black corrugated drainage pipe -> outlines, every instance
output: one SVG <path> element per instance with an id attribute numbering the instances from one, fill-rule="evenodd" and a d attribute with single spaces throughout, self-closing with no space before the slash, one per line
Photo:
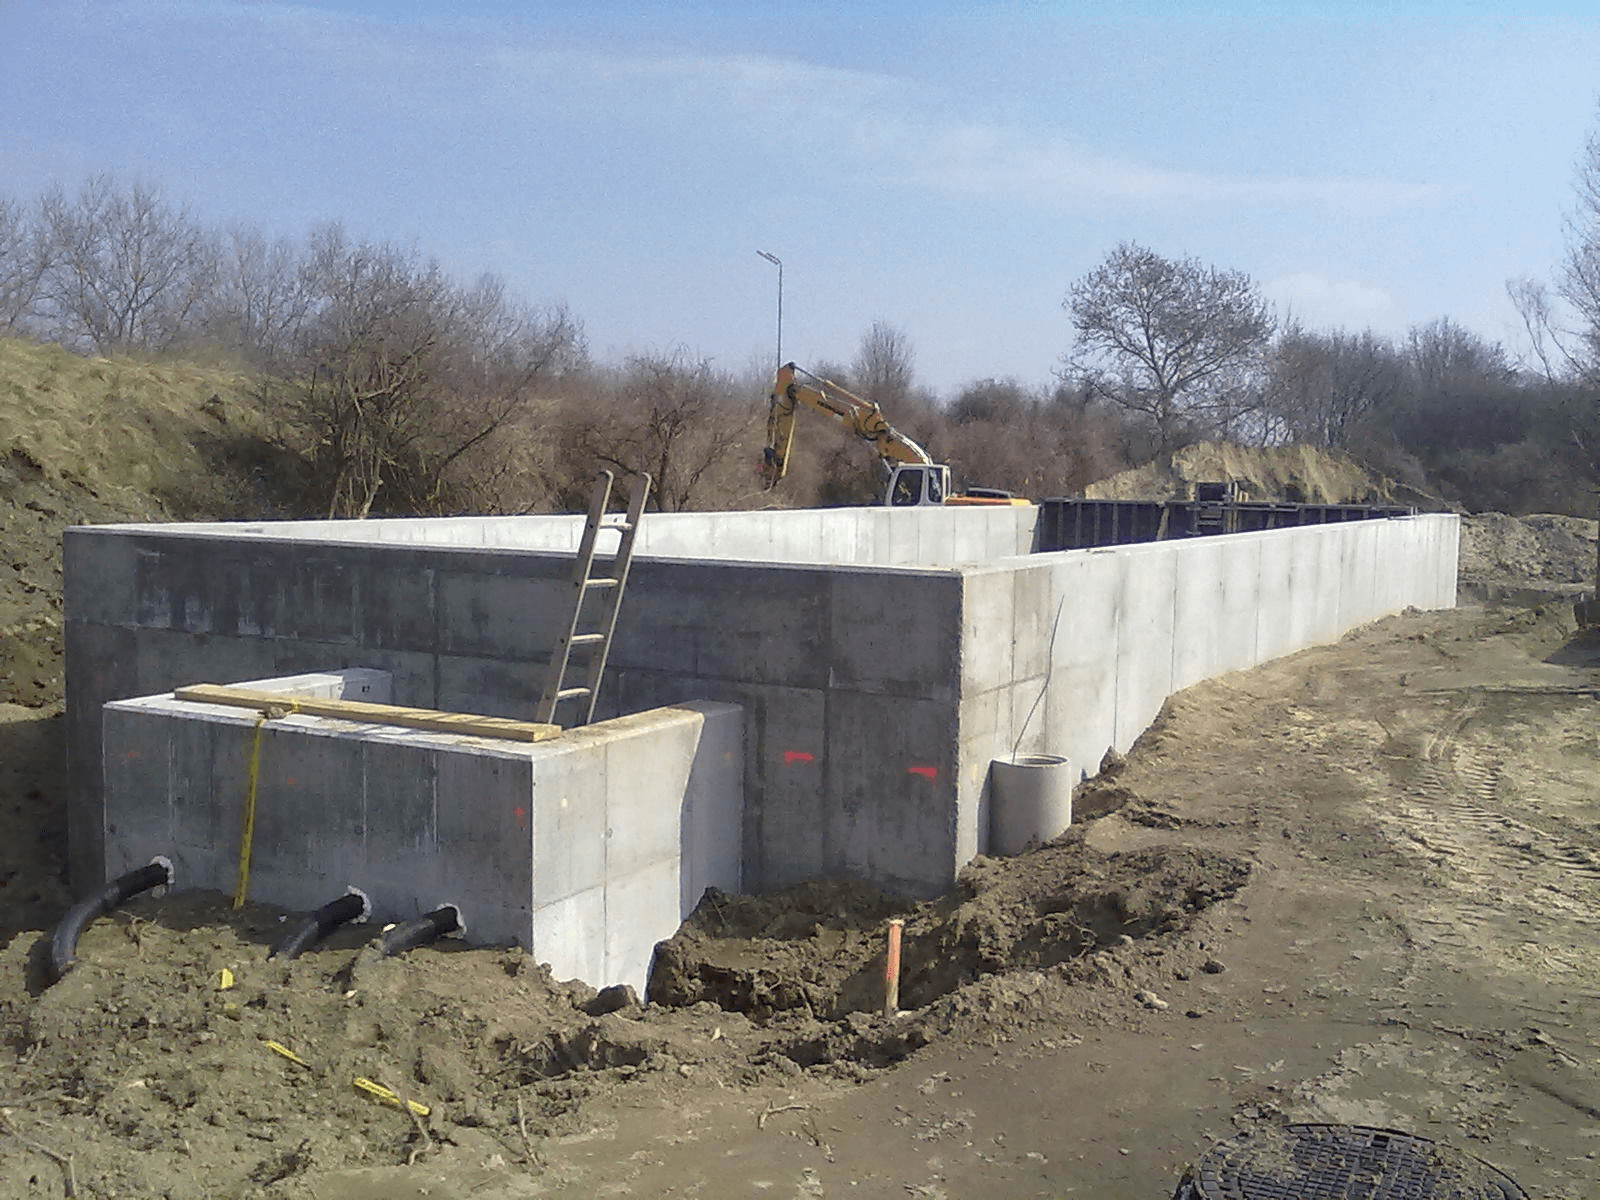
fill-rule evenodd
<path id="1" fill-rule="evenodd" d="M 76 945 L 82 932 L 93 920 L 119 906 L 134 895 L 158 887 L 171 887 L 175 877 L 171 861 L 163 856 L 157 856 L 146 866 L 127 873 L 110 882 L 99 892 L 81 900 L 68 911 L 54 931 L 51 939 L 50 982 L 58 981 L 74 963 Z"/>
<path id="2" fill-rule="evenodd" d="M 345 894 L 315 911 L 271 952 L 269 958 L 291 961 L 318 943 L 337 927 L 348 922 L 363 923 L 371 914 L 371 904 L 367 894 L 351 885 Z"/>
<path id="3" fill-rule="evenodd" d="M 465 924 L 458 905 L 444 904 L 432 912 L 414 920 L 392 926 L 384 931 L 380 939 L 380 948 L 384 957 L 396 956 L 414 948 L 431 943 L 440 937 L 453 934 L 457 936 L 465 935 Z"/>

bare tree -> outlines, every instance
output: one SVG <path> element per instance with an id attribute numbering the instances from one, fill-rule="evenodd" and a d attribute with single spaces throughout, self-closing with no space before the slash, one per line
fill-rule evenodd
<path id="1" fill-rule="evenodd" d="M 1172 448 L 1184 424 L 1220 426 L 1236 421 L 1261 402 L 1251 380 L 1276 324 L 1256 285 L 1244 273 L 1208 267 L 1194 259 L 1170 260 L 1134 243 L 1122 243 L 1092 272 L 1072 285 L 1062 305 L 1071 316 L 1077 340 L 1067 368 L 1096 392 L 1154 425 L 1161 450 Z"/>
<path id="2" fill-rule="evenodd" d="M 282 364 L 317 300 L 312 277 L 295 244 L 287 238 L 268 239 L 259 229 L 235 223 L 219 239 L 214 284 L 198 320 L 207 339 L 244 355 L 247 359 L 262 365 Z"/>
<path id="3" fill-rule="evenodd" d="M 124 188 L 107 173 L 91 177 L 71 200 L 58 186 L 42 196 L 39 208 L 40 233 L 50 260 L 43 276 L 42 295 L 54 335 L 64 343 L 84 345 L 101 352 L 121 348 L 164 349 L 190 329 L 190 318 L 211 286 L 214 257 L 212 240 L 185 205 L 175 208 L 165 202 L 159 187 L 139 180 Z"/>
<path id="4" fill-rule="evenodd" d="M 633 357 L 601 387 L 598 403 L 588 400 L 589 412 L 578 419 L 569 447 L 573 468 L 591 477 L 593 463 L 609 465 L 628 475 L 652 474 L 654 504 L 665 512 L 730 503 L 755 484 L 755 449 L 761 417 L 730 378 L 714 370 L 709 362 L 678 351 Z"/>
<path id="5" fill-rule="evenodd" d="M 299 368 L 287 390 L 288 409 L 310 460 L 316 500 L 329 516 L 365 517 L 372 512 L 447 512 L 473 493 L 473 474 L 465 464 L 534 399 L 538 386 L 583 358 L 581 332 L 565 309 L 538 312 L 514 307 L 497 281 L 487 277 L 468 290 L 457 287 L 435 263 L 390 244 L 351 244 L 339 226 L 328 226 L 314 233 L 308 260 L 318 307 L 305 321 Z"/>
<path id="6" fill-rule="evenodd" d="M 1600 388 L 1600 118 L 1596 120 L 1580 156 L 1575 179 L 1576 205 L 1565 221 L 1566 253 L 1556 273 L 1554 288 L 1534 278 L 1513 279 L 1507 282 L 1507 292 L 1523 321 L 1540 368 L 1547 380 Z"/>
<path id="7" fill-rule="evenodd" d="M 855 388 L 861 395 L 893 412 L 910 397 L 914 381 L 914 351 L 903 331 L 883 320 L 877 320 L 863 336 L 852 366 L 851 376 Z"/>
<path id="8" fill-rule="evenodd" d="M 1372 414 L 1391 408 L 1403 398 L 1408 385 L 1406 362 L 1391 344 L 1368 331 L 1358 334 L 1309 332 L 1296 325 L 1285 330 L 1274 347 L 1269 372 L 1268 407 L 1281 440 L 1303 442 L 1326 448 L 1350 449 L 1357 427 Z"/>
<path id="9" fill-rule="evenodd" d="M 39 294 L 40 282 L 48 261 L 36 226 L 30 222 L 22 203 L 0 194 L 0 331 L 19 331 L 32 313 Z"/>
<path id="10" fill-rule="evenodd" d="M 945 411 L 950 424 L 938 431 L 939 446 L 961 482 L 1006 489 L 1018 495 L 1037 498 L 1077 493 L 1088 483 L 1130 465 L 1112 451 L 1114 416 L 1091 405 L 1077 405 L 1025 388 L 1014 379 L 986 379 L 967 384 Z"/>
<path id="11" fill-rule="evenodd" d="M 1445 391 L 1464 382 L 1476 385 L 1510 383 L 1517 374 L 1501 345 L 1490 342 L 1446 317 L 1442 317 L 1425 325 L 1413 326 L 1408 333 L 1407 353 L 1419 386 L 1424 391 Z"/>
<path id="12" fill-rule="evenodd" d="M 1587 138 L 1577 177 L 1577 207 L 1568 222 L 1567 255 L 1558 278 L 1558 291 L 1579 316 L 1578 338 L 1585 350 L 1576 357 L 1585 379 L 1592 386 L 1600 386 L 1600 119 Z"/>

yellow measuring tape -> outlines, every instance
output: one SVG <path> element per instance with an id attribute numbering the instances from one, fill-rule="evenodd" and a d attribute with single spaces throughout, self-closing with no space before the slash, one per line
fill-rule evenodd
<path id="1" fill-rule="evenodd" d="M 247 788 L 243 815 L 238 867 L 232 907 L 237 909 L 243 906 L 247 895 L 255 818 L 262 733 L 265 723 L 273 717 L 298 712 L 298 703 L 286 697 L 281 703 L 276 702 L 259 713 L 255 724 L 247 770 Z"/>
<path id="2" fill-rule="evenodd" d="M 258 783 L 260 752 L 263 728 L 270 715 L 266 711 L 257 716 L 248 762 L 246 795 L 243 815 L 236 885 L 231 906 L 237 910 L 244 904 L 248 889 L 250 862 L 251 858 Z"/>

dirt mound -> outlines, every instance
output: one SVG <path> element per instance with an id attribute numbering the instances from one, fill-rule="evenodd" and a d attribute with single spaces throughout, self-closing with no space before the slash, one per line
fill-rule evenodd
<path id="1" fill-rule="evenodd" d="M 1325 504 L 1403 504 L 1434 512 L 1449 507 L 1441 499 L 1372 473 L 1347 455 L 1302 445 L 1262 448 L 1201 441 L 1141 466 L 1086 486 L 1085 498 L 1116 500 L 1190 500 L 1194 482 L 1238 480 L 1246 500 Z"/>
<path id="2" fill-rule="evenodd" d="M 1181 931 L 1208 905 L 1234 894 L 1248 877 L 1248 863 L 1188 847 L 1163 846 L 1128 854 L 1105 854 L 1086 846 L 1079 828 L 1045 847 L 1017 859 L 976 858 L 963 873 L 957 890 L 941 900 L 913 907 L 856 884 L 806 888 L 764 897 L 708 895 L 676 936 L 658 947 L 649 998 L 678 1006 L 707 1001 L 763 1020 L 784 1010 L 801 1010 L 826 1021 L 882 1009 L 884 919 L 899 912 L 905 920 L 901 1000 L 906 1008 L 925 1009 L 983 978 L 1009 971 L 1053 969 L 1107 948 Z M 855 903 L 833 904 L 828 899 L 842 894 Z"/>
<path id="3" fill-rule="evenodd" d="M 79 944 L 79 963 L 55 986 L 43 988 L 41 939 L 25 933 L 0 954 L 0 1035 L 21 1059 L 7 1074 L 5 1103 L 25 1113 L 40 1142 L 72 1149 L 80 1195 L 283 1195 L 271 1185 L 311 1170 L 406 1161 L 417 1154 L 467 1151 L 476 1166 L 493 1157 L 527 1163 L 588 1091 L 636 1077 L 684 1083 L 696 1068 L 739 1058 L 741 1018 L 718 1011 L 683 1014 L 647 1011 L 626 994 L 603 1002 L 585 984 L 560 984 L 521 951 L 418 950 L 403 960 L 383 959 L 348 932 L 291 964 L 267 959 L 271 943 L 284 932 L 283 913 L 257 905 L 235 913 L 219 895 L 138 900 L 87 930 Z M 425 1108 L 415 1120 L 356 1081 L 368 1079 Z M 14 1158 L 12 1176 L 0 1169 L 0 1195 L 25 1194 Z"/>
<path id="4" fill-rule="evenodd" d="M 60 983 L 45 988 L 42 935 L 20 934 L 0 956 L 0 1037 L 19 1057 L 6 1082 L 6 1104 L 25 1110 L 38 1144 L 73 1148 L 73 1172 L 86 1195 L 290 1195 L 294 1178 L 312 1172 L 433 1158 L 536 1165 L 543 1140 L 569 1132 L 585 1100 L 624 1087 L 657 1096 L 712 1083 L 741 1087 L 811 1071 L 854 1080 L 979 1022 L 992 1029 L 1031 1019 L 1042 1006 L 1089 1021 L 1097 986 L 1131 991 L 1165 977 L 1197 953 L 1173 941 L 1205 907 L 1234 894 L 1248 878 L 1248 864 L 1235 857 L 1177 845 L 1109 855 L 1090 849 L 1077 831 L 1018 860 L 976 860 L 949 898 L 912 906 L 858 884 L 813 884 L 764 898 L 708 894 L 680 934 L 661 946 L 646 1005 L 626 991 L 559 982 L 520 950 L 425 950 L 385 961 L 351 929 L 291 964 L 268 959 L 287 914 L 254 904 L 236 913 L 215 893 L 139 899 L 84 933 L 77 964 Z M 882 1016 L 883 918 L 906 914 L 904 1019 Z M 367 1079 L 426 1109 L 414 1119 L 356 1082 Z M 48 1164 L 23 1160 L 10 1177 L 0 1171 L 0 1193 L 26 1192 L 17 1169 L 36 1179 Z"/>
<path id="5" fill-rule="evenodd" d="M 61 534 L 70 525 L 228 516 L 263 499 L 250 480 L 265 424 L 251 399 L 252 379 L 236 372 L 187 365 L 80 357 L 58 347 L 0 337 L 0 629 L 0 701 L 40 706 L 61 697 Z"/>
<path id="6" fill-rule="evenodd" d="M 1463 517 L 1458 574 L 1463 584 L 1526 588 L 1548 585 L 1580 591 L 1595 587 L 1597 521 L 1556 514 L 1536 514 L 1519 518 L 1496 513 L 1484 513 Z"/>

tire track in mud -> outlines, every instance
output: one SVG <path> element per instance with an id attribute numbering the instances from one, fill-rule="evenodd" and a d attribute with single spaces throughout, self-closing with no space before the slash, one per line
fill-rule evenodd
<path id="1" fill-rule="evenodd" d="M 1407 758 L 1406 785 L 1380 813 L 1394 843 L 1428 859 L 1430 881 L 1460 898 L 1440 906 L 1449 920 L 1419 919 L 1430 942 L 1461 951 L 1480 953 L 1494 944 L 1509 958 L 1522 960 L 1542 970 L 1572 975 L 1591 971 L 1595 963 L 1589 947 L 1552 944 L 1537 938 L 1539 932 L 1561 926 L 1600 929 L 1600 861 L 1591 849 L 1507 812 L 1507 758 L 1494 727 L 1487 725 L 1482 738 L 1471 736 L 1470 727 L 1484 715 L 1483 699 L 1468 695 L 1421 732 L 1419 752 Z"/>

